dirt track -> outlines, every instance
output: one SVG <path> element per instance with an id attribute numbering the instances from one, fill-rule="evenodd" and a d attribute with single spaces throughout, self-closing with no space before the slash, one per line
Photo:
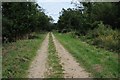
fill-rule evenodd
<path id="1" fill-rule="evenodd" d="M 62 66 L 64 70 L 64 78 L 88 78 L 90 74 L 85 71 L 81 66 L 80 67 L 78 62 L 77 64 L 77 62 L 72 56 L 59 42 L 55 37 L 52 33 L 52 35 L 54 44 L 55 44 L 56 50 L 60 59 L 61 63 L 60 63 Z M 38 53 L 34 60 L 33 61 L 31 65 L 29 70 L 28 71 L 28 77 L 31 78 L 45 78 L 45 74 L 47 71 L 47 66 L 46 68 L 47 63 L 46 65 L 47 61 L 48 45 L 49 39 L 49 35 L 48 33 L 40 48 L 37 53 Z"/>
<path id="2" fill-rule="evenodd" d="M 28 71 L 28 78 L 44 78 L 45 76 L 44 75 L 47 69 L 46 66 L 47 59 L 48 45 L 49 35 L 48 33 L 45 39 L 41 45 L 40 49 L 38 51 L 36 56 L 31 65 L 29 70 Z"/>

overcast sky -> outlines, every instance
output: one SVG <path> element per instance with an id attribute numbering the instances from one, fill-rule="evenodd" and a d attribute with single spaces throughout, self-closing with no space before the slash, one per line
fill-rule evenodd
<path id="1" fill-rule="evenodd" d="M 59 17 L 59 13 L 62 9 L 62 8 L 66 9 L 68 8 L 72 8 L 76 7 L 72 4 L 71 3 L 72 0 L 37 0 L 37 2 L 44 10 L 45 8 L 45 13 L 50 16 L 52 16 L 52 17 L 55 21 L 53 22 L 57 22 Z M 74 0 L 74 1 L 75 1 L 76 0 Z"/>

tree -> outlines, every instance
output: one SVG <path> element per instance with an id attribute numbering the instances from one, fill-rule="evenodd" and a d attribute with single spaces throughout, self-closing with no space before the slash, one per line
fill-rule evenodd
<path id="1" fill-rule="evenodd" d="M 15 40 L 20 39 L 29 34 L 33 32 L 47 29 L 49 22 L 50 19 L 49 18 L 43 11 L 43 10 L 37 3 L 27 2 L 6 2 L 2 4 L 2 8 L 3 26 L 2 24 L 3 28 L 3 34 L 2 32 L 3 41 L 4 43 L 5 39 L 8 39 L 6 40 L 10 42 L 13 41 L 17 41 Z"/>

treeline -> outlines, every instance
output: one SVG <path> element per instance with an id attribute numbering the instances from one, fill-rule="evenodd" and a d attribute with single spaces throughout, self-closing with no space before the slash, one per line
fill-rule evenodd
<path id="1" fill-rule="evenodd" d="M 77 8 L 72 9 L 70 8 L 66 10 L 64 8 L 61 12 L 61 14 L 58 21 L 58 24 L 57 24 L 59 32 L 64 32 L 62 33 L 69 32 L 73 32 L 75 36 L 79 37 L 83 40 L 89 43 L 90 44 L 97 45 L 97 47 L 101 47 L 107 49 L 111 51 L 114 51 L 119 52 L 120 50 L 120 45 L 119 47 L 120 41 L 120 23 L 120 2 L 116 3 L 95 3 L 87 2 L 89 3 L 85 3 L 75 4 Z M 83 5 L 83 7 L 81 6 L 79 5 Z"/>
<path id="2" fill-rule="evenodd" d="M 49 30 L 49 25 L 51 24 L 50 21 L 53 18 L 46 16 L 48 15 L 45 15 L 44 11 L 37 3 L 29 2 L 3 2 L 2 5 L 2 41 L 5 42 L 9 42 L 16 41 L 16 40 L 29 37 L 30 34 L 34 32 L 38 32 L 45 31 Z"/>

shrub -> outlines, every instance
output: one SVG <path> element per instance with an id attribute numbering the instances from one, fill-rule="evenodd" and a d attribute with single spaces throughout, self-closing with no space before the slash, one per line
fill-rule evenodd
<path id="1" fill-rule="evenodd" d="M 119 46 L 118 46 L 118 41 L 119 41 L 118 32 L 110 28 L 108 25 L 105 25 L 101 23 L 100 24 L 98 24 L 99 27 L 97 29 L 95 29 L 97 32 L 98 37 L 96 37 L 96 39 L 94 39 L 94 42 L 96 43 L 96 41 L 98 46 L 103 47 L 111 51 L 118 51 L 119 48 Z M 97 41 L 98 41 L 98 42 Z"/>
<path id="2" fill-rule="evenodd" d="M 119 52 L 120 50 L 120 45 L 119 47 L 120 42 L 120 38 L 119 31 L 111 29 L 109 25 L 104 25 L 101 21 L 101 23 L 97 25 L 97 27 L 92 30 L 89 30 L 89 31 L 86 36 L 86 42 L 88 42 L 90 44 L 97 45 L 99 47 L 107 49 L 111 51 Z"/>

